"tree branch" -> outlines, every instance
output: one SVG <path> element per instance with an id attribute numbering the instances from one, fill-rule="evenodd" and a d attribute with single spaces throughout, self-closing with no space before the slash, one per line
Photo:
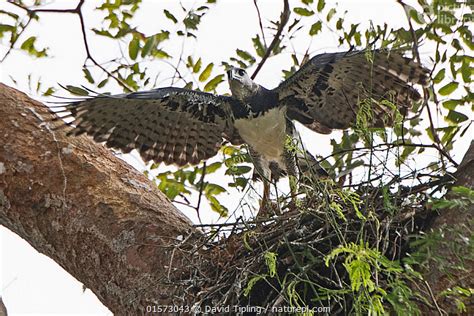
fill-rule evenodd
<path id="1" fill-rule="evenodd" d="M 98 145 L 86 137 L 65 137 L 66 129 L 52 131 L 45 121 L 52 118 L 45 106 L 0 83 L 0 134 L 2 138 L 0 145 L 0 223 L 26 240 L 38 251 L 50 257 L 95 293 L 105 306 L 118 315 L 145 314 L 147 306 L 159 304 L 172 304 L 179 286 L 167 278 L 171 270 L 171 277 L 187 275 L 189 264 L 176 244 L 193 247 L 194 241 L 199 235 L 189 220 L 178 211 L 147 178 L 116 157 L 102 145 Z"/>
<path id="2" fill-rule="evenodd" d="M 82 7 L 85 1 L 86 0 L 79 0 L 77 6 L 73 9 L 31 9 L 13 1 L 14 0 L 8 0 L 8 2 L 26 11 L 30 17 L 38 13 L 69 13 L 76 14 L 79 18 L 83 41 L 85 48 L 86 54 L 86 58 L 90 60 L 111 78 L 113 78 L 119 85 L 123 87 L 126 92 L 132 92 L 132 89 L 121 79 L 110 72 L 99 63 L 95 59 L 91 53 L 89 47 L 86 32 L 85 24 L 82 12 Z M 4 57 L 2 61 L 6 58 Z"/>
<path id="3" fill-rule="evenodd" d="M 281 12 L 280 20 L 277 31 L 272 41 L 268 47 L 264 55 L 260 61 L 256 69 L 251 77 L 254 80 L 260 70 L 263 66 L 266 61 L 269 57 L 271 53 L 278 43 L 279 43 L 282 32 L 289 19 L 290 13 L 289 5 L 288 0 L 284 0 L 284 8 L 282 14 Z"/>

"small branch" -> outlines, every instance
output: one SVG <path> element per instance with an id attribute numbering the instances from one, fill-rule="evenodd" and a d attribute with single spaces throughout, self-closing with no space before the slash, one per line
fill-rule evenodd
<path id="1" fill-rule="evenodd" d="M 446 314 L 442 312 L 439 306 L 432 290 L 428 282 L 426 281 L 424 281 L 424 283 L 426 287 L 427 288 L 431 298 L 440 316 L 444 315 Z"/>
<path id="2" fill-rule="evenodd" d="M 265 47 L 267 47 L 266 39 L 265 38 L 264 31 L 263 27 L 262 20 L 259 7 L 257 1 L 258 0 L 255 0 L 253 1 L 257 12 L 258 20 L 261 33 L 263 42 L 264 42 Z"/>
<path id="3" fill-rule="evenodd" d="M 434 140 L 439 148 L 443 148 L 440 152 L 450 161 L 452 161 L 452 158 L 445 151 L 437 133 L 434 126 L 434 123 L 428 101 L 429 92 L 427 88 L 423 88 L 424 99 L 423 105 L 427 110 L 430 125 L 429 127 L 434 139 Z M 421 64 L 421 60 L 418 48 L 418 39 L 412 23 L 411 18 L 407 9 L 408 6 L 401 0 L 396 0 L 403 8 L 406 16 L 413 42 L 413 46 L 412 50 L 413 56 L 419 64 Z M 441 160 L 443 167 L 445 167 L 444 160 Z"/>
<path id="4" fill-rule="evenodd" d="M 30 17 L 30 21 L 35 14 L 40 13 L 70 13 L 78 15 L 80 22 L 83 40 L 86 52 L 86 57 L 93 62 L 93 64 L 100 68 L 104 72 L 111 78 L 112 78 L 121 86 L 128 92 L 132 92 L 129 86 L 118 77 L 113 74 L 96 61 L 92 55 L 90 51 L 87 39 L 84 18 L 81 10 L 85 0 L 80 0 L 77 5 L 74 9 L 31 9 L 26 7 L 19 3 L 15 2 L 12 0 L 8 0 L 8 4 L 9 3 L 26 11 Z M 26 28 L 27 24 L 22 31 Z M 6 56 L 4 56 L 3 61 Z"/>
<path id="5" fill-rule="evenodd" d="M 458 166 L 458 162 L 454 161 L 452 157 L 436 144 L 417 144 L 397 143 L 384 143 L 382 144 L 378 144 L 371 147 L 357 147 L 338 151 L 324 157 L 317 162 L 324 161 L 333 156 L 350 152 L 353 152 L 361 150 L 369 150 L 384 147 L 387 149 L 398 147 L 413 147 L 432 148 L 436 149 L 456 167 Z"/>
<path id="6" fill-rule="evenodd" d="M 284 0 L 284 8 L 282 14 L 281 12 L 280 20 L 277 31 L 272 41 L 268 47 L 265 53 L 251 77 L 254 80 L 260 70 L 261 69 L 273 50 L 280 40 L 280 37 L 282 33 L 283 29 L 289 20 L 290 12 L 288 0 Z"/>
<path id="7" fill-rule="evenodd" d="M 14 40 L 15 41 L 12 41 L 8 50 L 0 61 L 2 64 L 9 55 L 13 49 L 18 40 L 21 36 L 30 23 L 32 19 L 32 17 L 33 16 L 29 15 L 28 20 L 23 27 Z"/>
<path id="8" fill-rule="evenodd" d="M 200 185 L 199 189 L 199 193 L 197 205 L 195 209 L 196 209 L 197 215 L 198 218 L 200 223 L 202 223 L 199 212 L 201 202 L 203 193 L 204 185 L 204 180 L 206 172 L 206 162 L 204 162 L 203 165 L 202 171 L 202 175 L 200 179 L 199 185 Z"/>
<path id="9" fill-rule="evenodd" d="M 89 59 L 98 67 L 103 71 L 110 77 L 112 78 L 121 86 L 128 92 L 132 92 L 132 90 L 128 87 L 129 86 L 125 83 L 119 78 L 115 76 L 111 73 L 95 60 L 90 51 L 86 35 L 85 24 L 83 16 L 81 11 L 80 11 L 76 14 L 78 15 L 80 20 L 81 28 L 83 39 L 83 41 L 88 59 Z"/>
<path id="10" fill-rule="evenodd" d="M 409 26 L 409 28 L 413 41 L 414 44 L 412 49 L 413 53 L 413 56 L 416 58 L 417 62 L 421 64 L 421 62 L 418 49 L 418 40 L 412 24 L 410 16 L 407 10 L 407 5 L 401 0 L 397 0 L 397 4 L 398 3 L 403 7 Z"/>
<path id="11" fill-rule="evenodd" d="M 85 1 L 86 0 L 80 0 L 77 5 L 76 8 L 72 9 L 30 9 L 26 7 L 21 4 L 16 2 L 13 0 L 8 0 L 8 4 L 9 3 L 17 7 L 26 11 L 29 15 L 33 15 L 36 13 L 71 13 L 78 14 L 80 11 L 82 6 Z"/>

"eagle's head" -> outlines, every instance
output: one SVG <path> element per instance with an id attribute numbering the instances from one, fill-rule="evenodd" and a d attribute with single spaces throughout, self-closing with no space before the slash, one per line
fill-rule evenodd
<path id="1" fill-rule="evenodd" d="M 252 80 L 244 69 L 236 67 L 231 67 L 227 72 L 228 81 L 233 96 L 240 100 L 244 100 L 254 95 L 259 90 L 259 85 L 252 81 Z"/>

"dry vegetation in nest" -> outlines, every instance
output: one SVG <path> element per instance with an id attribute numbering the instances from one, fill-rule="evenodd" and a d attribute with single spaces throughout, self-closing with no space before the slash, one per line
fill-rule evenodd
<path id="1" fill-rule="evenodd" d="M 182 285 L 182 299 L 192 296 L 196 311 L 208 311 L 231 314 L 240 311 L 256 313 L 304 311 L 335 314 L 364 313 L 371 311 L 382 313 L 386 310 L 417 312 L 417 304 L 431 304 L 429 297 L 411 290 L 409 283 L 418 281 L 418 275 L 412 267 L 417 263 L 407 255 L 413 251 L 410 245 L 429 223 L 436 213 L 425 207 L 428 197 L 426 192 L 436 190 L 450 182 L 450 176 L 410 188 L 399 187 L 395 195 L 386 187 L 373 187 L 361 185 L 355 189 L 343 189 L 330 180 L 318 180 L 310 185 L 303 186 L 304 198 L 297 200 L 297 208 L 270 219 L 208 226 L 209 231 L 201 237 L 202 244 L 187 250 L 176 248 L 185 253 L 184 260 L 188 260 L 190 274 L 178 280 Z M 223 230 L 229 233 L 225 239 L 219 233 Z M 230 309 L 211 310 L 217 306 Z"/>

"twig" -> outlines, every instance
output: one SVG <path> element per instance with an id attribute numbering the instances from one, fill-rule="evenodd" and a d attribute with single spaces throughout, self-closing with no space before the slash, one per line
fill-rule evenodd
<path id="1" fill-rule="evenodd" d="M 200 187 L 199 188 L 199 193 L 197 205 L 195 208 L 197 213 L 197 217 L 198 217 L 200 223 L 202 223 L 199 212 L 199 210 L 202 198 L 204 186 L 204 180 L 206 172 L 206 162 L 203 163 L 202 174 L 199 183 Z"/>
<path id="2" fill-rule="evenodd" d="M 78 14 L 80 21 L 82 34 L 83 36 L 83 41 L 88 59 L 89 59 L 98 67 L 103 71 L 110 77 L 112 78 L 121 86 L 128 92 L 132 92 L 132 89 L 129 88 L 127 84 L 122 81 L 122 80 L 115 76 L 111 73 L 95 60 L 90 51 L 86 35 L 85 24 L 83 16 L 81 11 L 80 11 L 76 14 Z"/>
<path id="3" fill-rule="evenodd" d="M 38 13 L 70 13 L 78 15 L 80 22 L 83 40 L 86 52 L 86 57 L 90 60 L 110 77 L 112 78 L 121 86 L 128 92 L 132 91 L 128 85 L 119 78 L 111 73 L 95 60 L 90 51 L 87 39 L 84 18 L 81 10 L 85 0 L 79 0 L 77 6 L 73 9 L 31 9 L 26 7 L 19 3 L 17 3 L 12 0 L 8 0 L 9 3 L 22 9 L 26 11 L 31 18 L 33 16 Z"/>
<path id="4" fill-rule="evenodd" d="M 259 7 L 257 3 L 257 0 L 255 0 L 253 1 L 257 12 L 258 20 L 261 33 L 263 42 L 264 42 L 265 47 L 267 47 L 266 39 L 265 38 L 264 31 L 263 27 L 262 20 Z"/>
<path id="5" fill-rule="evenodd" d="M 30 23 L 32 19 L 32 17 L 30 14 L 28 17 L 28 20 L 25 24 L 21 30 L 17 35 L 13 41 L 12 41 L 8 50 L 0 61 L 0 63 L 3 63 L 7 57 L 8 57 L 12 50 L 13 50 L 14 46 L 23 33 Z"/>
<path id="6" fill-rule="evenodd" d="M 254 80 L 260 70 L 261 69 L 273 50 L 280 40 L 280 37 L 284 27 L 287 23 L 289 19 L 290 13 L 289 5 L 288 0 L 284 0 L 284 8 L 282 14 L 281 12 L 280 20 L 277 31 L 272 41 L 268 47 L 264 55 L 260 61 L 256 69 L 251 77 Z"/>
<path id="7" fill-rule="evenodd" d="M 428 291 L 433 302 L 440 316 L 444 315 L 438 304 L 436 299 L 429 284 L 425 279 L 424 281 L 425 285 L 428 290 Z"/>
<path id="8" fill-rule="evenodd" d="M 361 150 L 369 150 L 382 147 L 387 147 L 387 149 L 398 147 L 414 147 L 429 148 L 433 148 L 437 150 L 446 158 L 456 167 L 458 166 L 458 163 L 452 159 L 448 153 L 447 153 L 441 148 L 436 144 L 424 144 L 392 143 L 382 143 L 384 144 L 379 144 L 369 147 L 357 147 L 338 151 L 324 157 L 318 160 L 318 164 L 319 162 L 324 161 L 333 156 L 349 152 L 353 152 Z"/>
<path id="9" fill-rule="evenodd" d="M 449 160 L 452 161 L 452 159 L 445 151 L 437 133 L 434 126 L 434 123 L 429 105 L 428 104 L 428 99 L 429 93 L 427 88 L 423 88 L 423 92 L 424 96 L 423 105 L 427 110 L 430 125 L 429 127 L 433 137 L 439 148 L 443 148 L 440 152 Z M 403 8 L 409 25 L 409 29 L 412 37 L 413 43 L 413 49 L 412 47 L 413 56 L 419 64 L 421 64 L 421 60 L 418 48 L 418 39 L 412 23 L 411 18 L 407 9 L 407 5 L 401 0 L 396 0 Z M 441 162 L 446 170 L 446 167 L 443 160 Z"/>

